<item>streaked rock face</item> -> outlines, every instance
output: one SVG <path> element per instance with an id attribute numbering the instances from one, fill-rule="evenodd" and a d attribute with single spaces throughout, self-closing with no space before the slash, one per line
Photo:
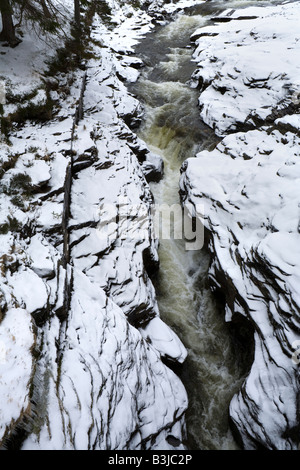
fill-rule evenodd
<path id="1" fill-rule="evenodd" d="M 140 15 L 128 5 L 122 10 L 115 1 L 116 32 L 106 28 L 98 16 L 94 18 L 92 33 L 102 44 L 93 48 L 93 58 L 86 63 L 86 70 L 58 76 L 57 91 L 52 95 L 57 101 L 57 117 L 43 125 L 26 125 L 11 136 L 12 146 L 1 143 L 3 171 L 2 184 L 8 189 L 1 193 L 1 273 L 0 286 L 1 300 L 0 347 L 1 389 L 5 398 L 0 406 L 0 444 L 11 446 L 10 437 L 21 430 L 23 440 L 21 449 L 175 449 L 184 449 L 187 396 L 181 381 L 163 362 L 164 358 L 183 363 L 187 352 L 173 331 L 160 320 L 154 289 L 147 272 L 158 263 L 157 242 L 152 235 L 151 203 L 152 196 L 141 165 L 150 153 L 125 124 L 129 116 L 140 117 L 139 103 L 127 92 L 123 80 L 136 80 L 139 61 L 128 55 L 139 36 L 151 29 L 151 19 L 145 12 Z M 146 231 L 135 237 L 135 218 L 130 227 L 132 233 L 121 225 L 120 208 L 124 200 L 129 208 L 142 206 L 145 210 Z M 17 183 L 24 202 L 11 201 Z M 70 83 L 70 94 L 66 96 L 58 90 Z M 129 37 L 126 45 L 118 27 Z M 11 148 L 15 154 L 15 162 L 11 164 Z M 154 331 L 158 323 L 159 339 Z"/>
<path id="2" fill-rule="evenodd" d="M 209 233 L 209 247 L 212 257 L 210 276 L 213 287 L 222 290 L 226 297 L 226 315 L 228 322 L 241 315 L 247 318 L 254 327 L 255 355 L 250 373 L 238 395 L 233 398 L 230 408 L 230 417 L 245 449 L 297 449 L 299 442 L 299 376 L 295 348 L 299 340 L 300 312 L 299 189 L 300 168 L 299 139 L 300 122 L 298 112 L 299 104 L 293 91 L 299 72 L 299 63 L 296 59 L 298 27 L 295 23 L 300 11 L 297 2 L 282 6 L 245 9 L 234 13 L 226 12 L 221 16 L 229 21 L 223 21 L 199 31 L 195 56 L 199 66 L 194 78 L 203 88 L 199 101 L 202 117 L 223 139 L 214 150 L 200 152 L 197 157 L 186 161 L 182 169 L 181 190 L 183 197 L 201 211 L 198 215 L 203 221 Z M 236 19 L 243 16 L 248 19 Z"/>

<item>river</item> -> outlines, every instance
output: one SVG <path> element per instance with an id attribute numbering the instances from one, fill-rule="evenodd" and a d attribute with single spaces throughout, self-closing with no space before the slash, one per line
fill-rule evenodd
<path id="1" fill-rule="evenodd" d="M 159 250 L 160 270 L 153 280 L 156 290 L 161 317 L 178 335 L 188 350 L 188 357 L 182 368 L 178 372 L 186 388 L 189 399 L 189 408 L 187 414 L 187 448 L 205 450 L 231 450 L 239 448 L 230 430 L 228 414 L 228 406 L 233 396 L 239 389 L 249 369 L 251 363 L 247 349 L 241 340 L 237 340 L 231 325 L 225 322 L 224 306 L 213 294 L 208 284 L 209 255 L 206 249 L 187 251 L 183 240 L 160 240 Z M 199 4 L 175 16 L 169 24 L 157 28 L 140 43 L 136 51 L 146 65 L 139 79 L 130 89 L 144 106 L 144 120 L 137 132 L 152 152 L 162 157 L 164 162 L 164 178 L 158 183 L 150 183 L 156 204 L 179 204 L 179 182 L 181 165 L 186 158 L 193 157 L 199 150 L 212 148 L 218 141 L 213 132 L 200 120 L 198 104 L 199 91 L 191 87 L 189 81 L 196 65 L 192 60 L 193 48 L 189 37 L 198 28 L 206 25 L 212 15 L 232 6 L 244 6 L 246 2 L 211 2 Z"/>

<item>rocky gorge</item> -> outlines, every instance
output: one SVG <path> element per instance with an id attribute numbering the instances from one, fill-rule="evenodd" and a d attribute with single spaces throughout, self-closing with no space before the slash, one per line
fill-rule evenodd
<path id="1" fill-rule="evenodd" d="M 89 55 L 75 71 L 61 71 L 50 77 L 44 61 L 36 61 L 38 47 L 30 33 L 18 47 L 2 56 L 0 75 L 7 78 L 8 64 L 28 48 L 32 53 L 27 70 L 34 78 L 30 83 L 24 72 L 22 80 L 17 72 L 10 75 L 6 87 L 13 93 L 29 93 L 30 86 L 36 88 L 29 106 L 44 106 L 50 98 L 56 111 L 42 123 L 30 119 L 12 129 L 1 142 L 0 299 L 0 442 L 3 448 L 27 450 L 183 450 L 187 448 L 186 414 L 189 403 L 187 392 L 173 364 L 184 365 L 188 352 L 180 337 L 162 320 L 152 277 L 159 268 L 158 241 L 154 235 L 151 208 L 154 202 L 149 182 L 163 178 L 163 163 L 135 133 L 144 113 L 140 101 L 129 92 L 127 85 L 136 82 L 144 63 L 135 54 L 135 46 L 158 25 L 163 25 L 176 13 L 193 7 L 199 2 L 125 2 L 107 0 L 108 16 L 95 11 L 90 26 Z M 210 289 L 222 296 L 227 323 L 249 322 L 254 339 L 254 356 L 250 371 L 237 394 L 233 396 L 228 410 L 235 438 L 242 449 L 297 449 L 299 444 L 299 371 L 296 351 L 299 340 L 299 99 L 299 2 L 277 2 L 273 4 L 217 2 L 214 12 L 207 15 L 207 23 L 192 34 L 195 69 L 189 85 L 199 91 L 199 111 L 202 121 L 214 131 L 220 143 L 184 161 L 178 181 L 182 203 L 189 202 L 206 228 Z M 143 209 L 143 219 L 132 214 L 129 227 L 122 215 L 137 207 Z M 3 117 L 12 115 L 16 110 L 9 98 L 3 106 Z"/>

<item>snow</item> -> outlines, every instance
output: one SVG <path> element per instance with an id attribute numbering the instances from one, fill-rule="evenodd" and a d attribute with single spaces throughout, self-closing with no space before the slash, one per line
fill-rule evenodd
<path id="1" fill-rule="evenodd" d="M 41 81 L 47 72 L 48 67 L 46 63 L 53 58 L 56 52 L 56 48 L 61 46 L 62 36 L 57 39 L 50 35 L 40 33 L 38 37 L 32 30 L 23 28 L 22 42 L 17 47 L 13 49 L 1 46 L 0 77 L 4 80 L 6 87 L 6 93 L 11 92 L 13 96 L 18 95 L 22 96 L 37 90 L 36 96 L 32 99 L 32 104 L 38 104 L 45 100 L 45 91 Z M 69 28 L 68 23 L 73 7 L 73 2 L 69 0 L 62 2 L 57 2 L 58 9 L 62 14 L 63 22 L 63 26 L 66 34 Z"/>
<path id="2" fill-rule="evenodd" d="M 140 436 L 133 448 L 138 448 L 141 439 L 147 439 L 150 434 L 164 425 L 164 421 L 171 422 L 174 403 L 178 401 L 182 407 L 182 385 L 176 376 L 162 364 L 157 355 L 142 339 L 137 330 L 129 325 L 121 310 L 106 297 L 105 293 L 80 272 L 74 272 L 74 290 L 71 313 L 68 324 L 64 325 L 62 333 L 64 347 L 61 364 L 61 377 L 58 394 L 51 394 L 53 379 L 51 379 L 47 397 L 49 410 L 48 422 L 42 426 L 38 437 L 32 434 L 25 444 L 24 449 L 75 449 L 79 450 L 90 449 L 122 449 L 131 448 L 130 442 L 125 442 L 136 429 L 136 422 L 149 422 L 148 426 L 140 426 L 139 431 Z M 49 341 L 53 343 L 51 337 L 56 338 L 57 325 L 54 321 L 47 336 Z M 70 419 L 70 427 L 63 432 L 59 417 L 64 420 L 67 415 Z M 153 380 L 150 371 L 160 377 L 159 381 Z M 57 374 L 53 363 L 53 377 Z M 151 360 L 145 362 L 145 356 Z M 169 379 L 174 389 L 170 388 Z M 97 432 L 102 426 L 102 433 Z M 131 351 L 135 351 L 134 358 Z M 142 383 L 144 388 L 140 389 Z"/>
<path id="3" fill-rule="evenodd" d="M 141 165 L 132 149 L 145 153 L 145 147 L 125 124 L 124 119 L 140 112 L 138 101 L 129 94 L 123 81 L 134 81 L 138 78 L 140 61 L 132 55 L 135 46 L 154 26 L 152 16 L 127 4 L 110 1 L 114 21 L 107 25 L 95 14 L 92 27 L 92 58 L 86 61 L 85 69 L 48 76 L 47 61 L 53 56 L 58 45 L 54 38 L 36 37 L 32 31 L 26 30 L 22 43 L 14 49 L 6 49 L 0 63 L 0 76 L 5 75 L 7 92 L 24 95 L 30 91 L 36 91 L 26 104 L 41 104 L 46 99 L 44 81 L 52 84 L 51 98 L 56 101 L 54 117 L 44 123 L 29 121 L 11 130 L 10 143 L 0 142 L 4 174 L 1 183 L 8 188 L 12 177 L 19 173 L 30 176 L 33 189 L 30 195 L 21 194 L 23 205 L 17 205 L 9 191 L 1 193 L 1 223 L 16 219 L 20 224 L 6 234 L 0 234 L 1 243 L 0 305 L 5 315 L 0 324 L 0 336 L 7 338 L 9 327 L 16 339 L 4 371 L 5 385 L 4 395 L 11 404 L 2 410 L 0 443 L 5 432 L 19 420 L 21 427 L 26 412 L 31 417 L 22 449 L 111 449 L 172 448 L 166 439 L 170 433 L 179 440 L 178 450 L 184 449 L 185 421 L 184 415 L 188 405 L 186 392 L 180 380 L 161 360 L 166 357 L 183 362 L 187 353 L 177 335 L 160 320 L 154 288 L 144 266 L 144 251 L 148 250 L 153 260 L 157 261 L 157 247 L 149 228 L 136 239 L 125 230 L 125 237 L 114 237 L 117 228 L 119 233 L 123 227 L 116 223 L 115 212 L 121 200 L 135 206 L 144 205 L 150 215 L 152 196 Z M 75 123 L 76 108 L 81 99 L 83 104 L 83 119 Z M 72 15 L 73 2 L 69 0 L 62 5 L 68 12 L 66 20 Z M 17 105 L 4 104 L 4 115 L 16 111 Z M 149 160 L 159 167 L 160 161 L 149 153 Z M 147 332 L 147 340 L 141 335 L 140 326 Z M 39 352 L 39 356 L 33 355 L 33 343 Z M 0 360 L 5 355 L 0 342 Z M 70 193 L 67 186 L 71 174 L 72 180 Z M 35 337 L 31 331 L 35 324 Z"/>
<path id="4" fill-rule="evenodd" d="M 253 7 L 228 11 L 220 15 L 232 18 L 230 22 L 220 22 L 195 32 L 197 46 L 194 56 L 198 68 L 193 79 L 202 86 L 199 102 L 202 118 L 222 139 L 213 151 L 203 151 L 184 162 L 181 187 L 185 200 L 202 209 L 200 216 L 209 232 L 211 240 L 209 246 L 212 256 L 210 279 L 226 293 L 226 320 L 230 321 L 241 315 L 245 316 L 254 327 L 255 355 L 251 370 L 241 390 L 233 399 L 230 406 L 230 415 L 246 449 L 256 449 L 260 446 L 270 449 L 297 449 L 297 439 L 289 433 L 297 425 L 298 373 L 292 358 L 294 340 L 299 341 L 299 279 L 300 273 L 299 232 L 300 208 L 299 193 L 299 113 L 296 95 L 299 73 L 298 20 L 300 12 L 298 1 L 275 6 Z"/>
<path id="5" fill-rule="evenodd" d="M 172 360 L 176 362 L 183 363 L 187 356 L 187 352 L 179 339 L 175 337 L 173 332 L 166 324 L 162 322 L 160 318 L 156 317 L 149 322 L 146 327 L 139 330 L 144 338 L 148 339 L 153 346 L 155 350 L 160 352 L 161 356 Z"/>
<path id="6" fill-rule="evenodd" d="M 26 270 L 13 274 L 12 276 L 8 275 L 8 283 L 13 286 L 14 292 L 17 302 L 26 308 L 29 312 L 33 313 L 45 307 L 47 303 L 48 296 L 46 287 L 44 283 L 32 270 Z"/>
<path id="7" fill-rule="evenodd" d="M 47 246 L 47 243 L 40 234 L 36 234 L 38 235 L 33 236 L 30 241 L 30 245 L 27 251 L 28 255 L 31 260 L 31 269 L 40 277 L 51 277 L 54 273 L 54 267 L 52 258 L 50 253 L 49 246 Z"/>
<path id="8" fill-rule="evenodd" d="M 56 100 L 57 114 L 46 123 L 27 122 L 10 133 L 10 144 L 1 141 L 2 186 L 7 185 L 16 173 L 28 173 L 34 186 L 33 195 L 24 198 L 24 206 L 17 206 L 8 190 L 1 192 L 1 224 L 20 222 L 1 235 L 0 318 L 0 393 L 0 442 L 27 413 L 33 420 L 21 449 L 152 449 L 174 449 L 166 438 L 171 435 L 179 440 L 178 450 L 184 450 L 185 414 L 188 404 L 186 392 L 180 380 L 162 361 L 184 362 L 188 353 L 177 336 L 160 318 L 155 291 L 144 265 L 145 252 L 156 263 L 158 258 L 156 241 L 152 237 L 152 220 L 146 218 L 144 229 L 135 238 L 131 232 L 141 223 L 134 216 L 129 231 L 124 220 L 120 221 L 121 207 L 142 207 L 148 215 L 153 199 L 146 177 L 151 169 L 162 173 L 161 157 L 153 155 L 123 121 L 140 116 L 140 104 L 127 90 L 124 81 L 133 82 L 138 78 L 141 62 L 133 55 L 136 44 L 159 23 L 165 23 L 160 11 L 170 14 L 195 4 L 189 0 L 173 3 L 153 2 L 148 13 L 123 2 L 110 0 L 113 21 L 106 23 L 96 14 L 92 24 L 93 57 L 86 61 L 85 69 L 48 78 L 46 61 L 53 56 L 57 43 L 48 43 L 27 31 L 20 46 L 1 55 L 0 78 L 4 75 L 8 92 L 23 94 L 36 90 L 30 103 L 37 104 L 45 101 L 44 79 L 58 86 L 51 96 Z M 202 211 L 199 215 L 211 235 L 210 248 L 213 254 L 209 277 L 227 293 L 226 321 L 242 315 L 250 320 L 255 330 L 255 358 L 247 380 L 231 402 L 230 414 L 247 448 L 295 449 L 297 445 L 292 432 L 297 425 L 296 407 L 298 394 L 297 369 L 292 360 L 293 345 L 299 338 L 300 273 L 299 232 L 299 121 L 297 92 L 299 83 L 299 2 L 267 7 L 252 6 L 241 10 L 228 9 L 221 15 L 232 18 L 229 22 L 212 24 L 195 32 L 196 44 L 194 59 L 198 66 L 192 82 L 202 87 L 199 103 L 202 118 L 223 139 L 215 149 L 201 152 L 184 163 L 181 185 L 188 201 Z M 84 111 L 82 119 L 75 126 L 75 111 L 81 98 Z M 4 114 L 17 110 L 15 105 L 5 104 Z M 71 16 L 73 2 L 69 0 L 63 4 Z M 142 165 L 137 158 L 139 152 L 146 158 Z M 67 187 L 70 173 L 72 177 L 70 194 Z M 39 357 L 33 354 L 33 346 L 39 350 Z M 61 91 L 70 88 L 69 96 Z"/>
<path id="9" fill-rule="evenodd" d="M 36 160 L 33 155 L 27 154 L 25 159 L 20 158 L 17 163 L 15 167 L 13 172 L 16 174 L 20 172 L 21 173 L 26 173 L 31 179 L 31 184 L 35 186 L 41 185 L 49 181 L 51 177 L 50 172 L 50 166 L 43 160 Z"/>
<path id="10" fill-rule="evenodd" d="M 199 102 L 201 109 L 201 116 L 205 122 L 215 129 L 218 135 L 223 136 L 229 131 L 234 131 L 239 123 L 247 123 L 251 124 L 258 119 L 264 120 L 269 116 L 273 109 L 280 108 L 286 104 L 286 100 L 291 100 L 293 88 L 299 81 L 298 16 L 298 2 L 276 7 L 252 7 L 242 10 L 243 16 L 255 16 L 260 18 L 240 21 L 235 20 L 242 14 L 239 10 L 230 15 L 231 21 L 207 27 L 198 31 L 203 35 L 196 41 L 197 47 L 194 54 L 194 60 L 199 65 L 194 77 L 195 81 L 202 80 L 206 88 L 201 94 Z M 211 37 L 211 32 L 217 36 Z"/>
<path id="11" fill-rule="evenodd" d="M 1 398 L 0 405 L 0 439 L 2 440 L 5 435 L 12 431 L 22 415 L 29 414 L 30 410 L 30 385 L 33 372 L 34 364 L 32 353 L 32 349 L 35 343 L 35 337 L 33 331 L 33 324 L 31 316 L 29 312 L 20 308 L 11 308 L 6 314 L 0 325 L 0 394 Z"/>

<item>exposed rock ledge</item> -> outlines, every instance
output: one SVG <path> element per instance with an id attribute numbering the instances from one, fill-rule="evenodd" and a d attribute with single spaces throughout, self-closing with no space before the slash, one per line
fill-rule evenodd
<path id="1" fill-rule="evenodd" d="M 269 7 L 253 7 L 235 12 L 225 12 L 221 16 L 248 17 L 242 21 L 218 22 L 195 33 L 197 49 L 194 56 L 198 64 L 194 82 L 202 91 L 199 101 L 202 117 L 223 139 L 214 150 L 202 152 L 185 162 L 182 169 L 181 188 L 182 197 L 193 204 L 209 233 L 209 247 L 211 254 L 210 280 L 214 288 L 225 292 L 227 321 L 243 314 L 254 326 L 255 356 L 251 370 L 240 391 L 233 399 L 230 406 L 230 417 L 244 449 L 297 449 L 299 444 L 299 372 L 296 347 L 300 338 L 300 236 L 299 232 L 300 200 L 300 119 L 298 98 L 300 69 L 299 56 L 299 26 L 300 4 L 297 2 Z"/>

